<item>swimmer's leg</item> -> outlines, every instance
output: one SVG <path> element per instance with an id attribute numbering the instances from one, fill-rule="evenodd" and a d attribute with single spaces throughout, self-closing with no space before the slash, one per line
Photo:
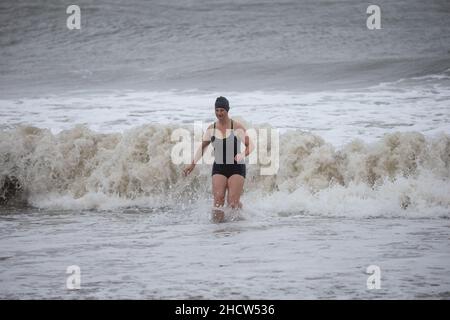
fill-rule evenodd
<path id="1" fill-rule="evenodd" d="M 241 209 L 242 207 L 242 203 L 240 202 L 240 198 L 243 191 L 243 188 L 245 180 L 243 176 L 238 174 L 233 174 L 235 175 L 230 176 L 227 183 L 228 187 L 228 192 L 227 201 L 228 205 L 232 207 L 234 209 Z"/>
<path id="2" fill-rule="evenodd" d="M 215 222 L 223 222 L 225 219 L 225 214 L 223 210 L 224 203 L 225 199 L 225 195 L 227 187 L 227 179 L 224 175 L 218 174 L 214 174 L 212 177 L 212 189 L 214 198 L 214 202 L 213 204 L 214 208 L 212 211 L 212 220 Z"/>

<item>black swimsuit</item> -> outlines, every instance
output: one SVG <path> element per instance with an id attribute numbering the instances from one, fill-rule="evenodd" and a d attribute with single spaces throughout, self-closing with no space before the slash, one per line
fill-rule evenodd
<path id="1" fill-rule="evenodd" d="M 214 150 L 215 161 L 212 168 L 212 175 L 217 174 L 223 175 L 228 178 L 235 174 L 239 174 L 245 178 L 246 174 L 246 167 L 244 162 L 238 162 L 234 159 L 237 154 L 240 153 L 240 142 L 234 134 L 233 127 L 233 120 L 231 120 L 231 133 L 229 137 L 222 139 L 216 138 L 215 135 L 216 123 L 214 123 L 214 133 L 211 139 L 211 143 L 213 144 Z"/>

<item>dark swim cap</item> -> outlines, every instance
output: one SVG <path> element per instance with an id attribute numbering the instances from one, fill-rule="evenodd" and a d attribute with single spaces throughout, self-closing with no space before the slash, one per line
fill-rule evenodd
<path id="1" fill-rule="evenodd" d="M 229 104 L 228 100 L 225 97 L 221 96 L 217 98 L 215 102 L 215 108 L 222 108 L 226 110 L 228 113 L 229 109 Z"/>

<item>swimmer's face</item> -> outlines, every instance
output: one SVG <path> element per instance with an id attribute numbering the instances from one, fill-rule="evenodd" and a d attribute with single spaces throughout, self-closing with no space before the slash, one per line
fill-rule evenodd
<path id="1" fill-rule="evenodd" d="M 219 120 L 223 119 L 225 117 L 227 113 L 226 109 L 222 108 L 215 108 L 215 112 L 216 116 Z"/>

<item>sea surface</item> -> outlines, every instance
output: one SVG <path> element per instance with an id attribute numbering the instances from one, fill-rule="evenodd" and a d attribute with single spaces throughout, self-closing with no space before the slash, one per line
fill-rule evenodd
<path id="1" fill-rule="evenodd" d="M 450 5 L 448 1 L 377 1 L 381 9 L 381 30 L 367 30 L 367 3 L 359 1 L 117 1 L 26 1 L 1 1 L 0 7 L 0 299 L 450 299 Z M 183 128 L 198 143 L 197 128 L 205 128 L 215 120 L 214 101 L 221 94 L 230 100 L 230 117 L 243 123 L 249 129 L 275 133 L 269 144 L 259 144 L 256 153 L 266 150 L 277 167 L 276 174 L 261 175 L 268 162 L 248 163 L 241 212 L 226 209 L 225 223 L 211 222 L 211 164 L 199 164 L 189 177 L 182 176 L 183 164 L 173 163 L 174 133 Z M 81 7 L 81 30 L 66 29 L 66 7 L 74 3 Z M 67 267 L 76 265 L 81 269 L 81 289 L 69 290 Z M 380 289 L 368 289 L 369 265 L 380 269 Z"/>

